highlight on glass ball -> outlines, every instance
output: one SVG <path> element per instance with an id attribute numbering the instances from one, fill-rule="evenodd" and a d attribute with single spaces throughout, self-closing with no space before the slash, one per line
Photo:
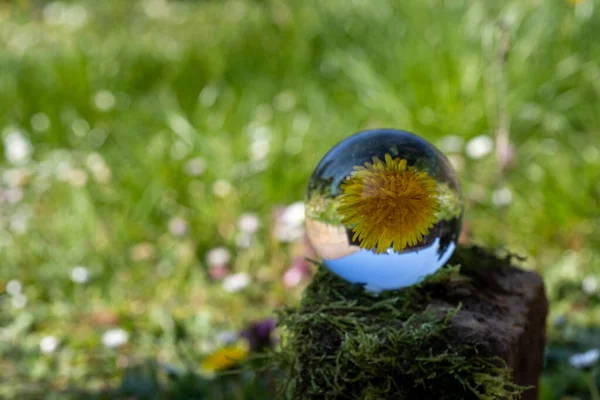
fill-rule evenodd
<path id="1" fill-rule="evenodd" d="M 340 142 L 323 157 L 310 178 L 306 200 L 306 230 L 309 240 L 326 267 L 332 272 L 351 283 L 363 285 L 365 290 L 375 294 L 385 290 L 392 290 L 414 285 L 443 266 L 455 250 L 462 223 L 463 204 L 459 181 L 450 163 L 444 155 L 426 140 L 408 132 L 388 129 L 379 129 L 360 132 Z"/>

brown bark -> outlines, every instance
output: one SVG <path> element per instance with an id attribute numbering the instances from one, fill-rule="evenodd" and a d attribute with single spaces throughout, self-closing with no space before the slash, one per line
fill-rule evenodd
<path id="1" fill-rule="evenodd" d="M 482 269 L 480 265 L 474 265 L 472 254 L 469 260 L 462 259 L 459 251 L 450 262 L 462 264 L 461 275 L 471 277 L 471 281 L 458 281 L 447 283 L 448 287 L 433 299 L 437 307 L 453 307 L 462 302 L 462 307 L 458 314 L 452 319 L 449 332 L 457 342 L 466 340 L 476 344 L 481 355 L 502 357 L 513 371 L 514 382 L 520 385 L 534 387 L 523 393 L 523 400 L 534 400 L 538 398 L 538 386 L 543 364 L 545 341 L 545 323 L 548 310 L 548 304 L 542 279 L 536 273 L 519 269 L 505 264 L 496 266 L 495 259 L 479 248 L 480 256 L 474 259 L 486 260 L 491 264 Z"/>

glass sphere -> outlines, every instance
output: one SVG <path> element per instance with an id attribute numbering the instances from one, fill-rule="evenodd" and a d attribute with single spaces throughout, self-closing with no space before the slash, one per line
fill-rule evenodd
<path id="1" fill-rule="evenodd" d="M 426 140 L 407 132 L 388 129 L 379 129 L 360 132 L 340 142 L 323 157 L 311 176 L 306 197 L 306 230 L 309 240 L 326 267 L 334 273 L 349 282 L 364 285 L 365 290 L 375 293 L 414 285 L 443 266 L 455 250 L 462 223 L 463 203 L 459 181 L 448 159 Z"/>

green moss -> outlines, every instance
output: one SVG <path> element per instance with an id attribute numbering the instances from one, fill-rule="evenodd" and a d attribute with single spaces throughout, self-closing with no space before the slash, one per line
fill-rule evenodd
<path id="1" fill-rule="evenodd" d="M 315 191 L 306 202 L 306 210 L 308 217 L 309 217 L 315 220 L 334 225 L 338 225 L 342 223 L 341 218 L 337 211 L 339 206 L 339 201 L 334 198 Z"/>
<path id="2" fill-rule="evenodd" d="M 437 220 L 451 220 L 460 216 L 462 209 L 461 201 L 460 201 L 459 196 L 455 191 L 450 188 L 448 184 L 442 183 L 438 183 L 437 188 L 439 192 L 440 208 L 437 215 Z"/>
<path id="3" fill-rule="evenodd" d="M 479 356 L 476 343 L 457 343 L 445 336 L 449 321 L 460 310 L 460 305 L 453 308 L 430 307 L 430 296 L 448 283 L 470 278 L 460 275 L 460 267 L 446 267 L 419 285 L 398 291 L 385 292 L 377 298 L 364 293 L 361 287 L 349 285 L 321 267 L 306 291 L 298 308 L 288 308 L 279 312 L 279 322 L 286 335 L 278 360 L 289 370 L 289 379 L 282 388 L 282 397 L 296 399 L 478 399 L 486 400 L 515 399 L 523 389 L 511 383 L 511 373 L 502 359 Z M 462 248 L 462 259 L 468 260 L 471 256 Z"/>

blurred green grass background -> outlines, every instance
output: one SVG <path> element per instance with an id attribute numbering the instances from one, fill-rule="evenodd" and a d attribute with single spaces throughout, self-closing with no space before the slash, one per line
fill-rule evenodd
<path id="1" fill-rule="evenodd" d="M 307 279 L 287 283 L 284 276 L 307 252 L 297 233 L 298 211 L 312 169 L 329 148 L 352 133 L 377 126 L 411 130 L 436 144 L 450 157 L 459 172 L 466 201 L 466 240 L 526 256 L 525 266 L 544 275 L 551 301 L 549 362 L 543 382 L 543 399 L 590 398 L 588 373 L 568 363 L 569 354 L 600 347 L 600 296 L 597 288 L 600 277 L 600 63 L 600 16 L 595 1 L 539 0 L 497 2 L 450 0 L 399 1 L 377 0 L 280 2 L 276 1 L 15 1 L 0 2 L 0 132 L 3 139 L 0 198 L 0 398 L 64 398 L 107 394 L 113 389 L 130 385 L 134 399 L 178 393 L 138 374 L 138 381 L 125 373 L 131 366 L 151 360 L 175 366 L 181 364 L 181 345 L 193 364 L 220 345 L 223 334 L 270 315 L 275 307 L 296 302 Z M 501 118 L 510 119 L 510 147 L 495 148 L 494 141 Z M 497 57 L 503 38 L 511 38 L 505 63 Z M 107 332 L 121 332 L 121 344 L 107 344 Z M 226 260 L 214 267 L 215 247 Z M 233 391 L 230 398 L 259 396 Z M 205 397 L 188 388 L 186 398 Z"/>

